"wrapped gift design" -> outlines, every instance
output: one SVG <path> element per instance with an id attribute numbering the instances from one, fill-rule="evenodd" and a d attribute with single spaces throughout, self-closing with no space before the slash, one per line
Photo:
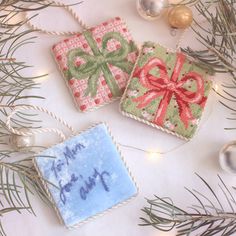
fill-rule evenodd
<path id="1" fill-rule="evenodd" d="M 121 109 L 123 114 L 176 135 L 186 139 L 190 139 L 196 130 L 204 108 L 211 86 L 211 81 L 207 79 L 208 71 L 200 67 L 194 62 L 188 59 L 185 54 L 178 52 L 171 52 L 161 46 L 148 42 L 143 45 L 142 50 L 136 64 L 128 86 L 121 103 Z"/>
<path id="2" fill-rule="evenodd" d="M 88 111 L 103 105 L 109 103 L 118 98 L 123 94 L 127 81 L 132 70 L 137 57 L 137 49 L 130 34 L 124 22 L 118 17 L 103 23 L 84 32 L 67 39 L 53 46 L 53 53 L 74 99 L 75 103 L 80 111 Z"/>
<path id="3" fill-rule="evenodd" d="M 137 188 L 129 172 L 124 163 L 120 153 L 106 125 L 99 124 L 77 135 L 38 154 L 34 161 L 35 166 L 43 180 L 44 185 L 54 203 L 56 212 L 60 218 L 68 228 L 74 227 L 104 213 L 108 210 L 123 204 L 132 198 L 137 194 Z"/>

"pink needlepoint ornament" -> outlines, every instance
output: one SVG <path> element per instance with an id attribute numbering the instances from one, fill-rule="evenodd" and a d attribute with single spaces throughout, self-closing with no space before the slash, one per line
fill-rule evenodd
<path id="1" fill-rule="evenodd" d="M 208 72 L 186 57 L 186 55 L 180 52 L 172 52 L 161 46 L 147 41 L 143 46 L 135 66 L 128 85 L 121 102 L 121 112 L 125 115 L 152 126 L 163 130 L 185 139 L 191 139 L 196 130 L 204 108 L 212 85 L 211 81 L 207 79 Z"/>
<path id="2" fill-rule="evenodd" d="M 72 95 L 76 105 L 80 111 L 84 112 L 94 109 L 111 102 L 121 97 L 126 86 L 129 77 L 137 57 L 137 48 L 124 22 L 118 17 L 117 17 L 97 26 L 62 41 L 54 45 L 52 49 L 55 59 L 58 64 L 60 69 Z"/>

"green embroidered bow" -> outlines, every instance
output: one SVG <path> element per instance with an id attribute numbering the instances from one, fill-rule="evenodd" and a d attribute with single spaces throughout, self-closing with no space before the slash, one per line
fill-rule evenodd
<path id="1" fill-rule="evenodd" d="M 131 47 L 127 41 L 123 37 L 120 33 L 116 32 L 110 32 L 104 35 L 102 39 L 102 46 L 101 51 L 98 47 L 97 44 L 89 30 L 83 33 L 88 43 L 92 50 L 93 55 L 89 54 L 81 49 L 80 48 L 71 50 L 68 54 L 69 73 L 76 79 L 84 79 L 88 78 L 88 85 L 87 89 L 85 93 L 86 96 L 90 94 L 93 98 L 97 93 L 98 84 L 98 80 L 101 74 L 102 73 L 107 84 L 113 96 L 117 97 L 121 95 L 121 92 L 108 65 L 110 64 L 119 68 L 126 73 L 130 73 L 133 67 L 133 64 L 127 60 L 127 55 L 131 52 Z M 114 39 L 120 43 L 121 47 L 115 51 L 109 52 L 107 49 L 108 40 Z M 80 58 L 86 62 L 78 67 L 75 64 L 75 58 Z"/>

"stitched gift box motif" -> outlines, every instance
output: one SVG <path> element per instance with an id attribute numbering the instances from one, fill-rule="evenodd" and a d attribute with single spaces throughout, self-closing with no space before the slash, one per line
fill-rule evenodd
<path id="1" fill-rule="evenodd" d="M 188 139 L 192 137 L 197 127 L 205 105 L 211 86 L 211 81 L 207 79 L 208 72 L 189 59 L 182 53 L 174 53 L 159 45 L 149 42 L 143 45 L 139 59 L 138 59 L 125 94 L 121 103 L 121 109 L 124 114 L 153 126 L 162 128 L 180 137 Z"/>
<path id="2" fill-rule="evenodd" d="M 118 98 L 122 95 L 128 79 L 137 57 L 137 49 L 125 24 L 119 17 L 117 17 L 91 29 L 67 39 L 53 46 L 53 52 L 57 62 L 62 72 L 68 86 L 71 91 L 75 102 L 80 111 L 88 111 L 105 104 L 109 103 Z"/>

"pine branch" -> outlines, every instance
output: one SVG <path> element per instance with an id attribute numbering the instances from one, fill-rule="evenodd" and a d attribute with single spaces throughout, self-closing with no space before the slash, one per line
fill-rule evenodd
<path id="1" fill-rule="evenodd" d="M 139 218 L 144 222 L 139 225 L 142 226 L 152 226 L 161 231 L 170 231 L 176 228 L 177 232 L 177 236 L 188 235 L 193 235 L 212 236 L 217 234 L 226 236 L 233 235 L 236 231 L 236 203 L 235 198 L 220 176 L 218 176 L 219 180 L 219 187 L 224 197 L 221 199 L 207 182 L 201 177 L 197 175 L 208 190 L 208 194 L 205 195 L 195 189 L 191 190 L 187 188 L 186 189 L 193 197 L 197 203 L 187 208 L 190 210 L 184 210 L 175 205 L 170 198 L 161 198 L 157 196 L 152 200 L 147 200 L 148 206 L 142 209 L 146 216 Z M 230 208 L 230 211 L 226 210 Z"/>
<path id="2" fill-rule="evenodd" d="M 53 204 L 46 193 L 43 186 L 41 177 L 39 177 L 37 172 L 32 165 L 32 160 L 33 159 L 29 158 L 24 160 L 12 163 L 0 161 L 0 197 L 1 195 L 0 204 L 0 217 L 4 217 L 5 214 L 15 211 L 19 213 L 26 211 L 31 214 L 36 215 L 31 204 L 30 195 L 37 194 L 42 201 L 49 206 L 53 206 Z M 0 235 L 6 235 L 4 231 L 3 227 L 0 220 Z"/>
<path id="3" fill-rule="evenodd" d="M 36 195 L 46 204 L 52 208 L 53 204 L 46 193 L 42 184 L 42 179 L 34 168 L 32 164 L 32 158 L 28 158 L 21 161 L 13 162 L 8 162 L 0 161 L 0 217 L 4 217 L 5 214 L 15 211 L 19 213 L 26 211 L 31 214 L 36 215 L 31 204 L 30 195 Z M 5 235 L 3 228 L 0 220 L 0 235 Z M 7 152 L 5 155 L 9 155 Z"/>
<path id="4" fill-rule="evenodd" d="M 45 75 L 25 77 L 24 71 L 31 67 L 16 57 L 16 52 L 35 41 L 35 37 L 32 30 L 26 30 L 22 27 L 26 22 L 24 19 L 20 20 L 14 20 L 20 18 L 21 12 L 32 11 L 39 11 L 49 6 L 55 6 L 53 1 L 43 0 L 4 0 L 0 2 L 0 236 L 4 236 L 7 234 L 4 231 L 1 220 L 5 215 L 14 211 L 20 213 L 24 211 L 34 214 L 33 208 L 31 204 L 31 195 L 37 195 L 44 202 L 52 207 L 52 203 L 48 197 L 41 183 L 41 179 L 32 165 L 32 158 L 25 154 L 25 159 L 19 161 L 11 162 L 12 158 L 16 158 L 19 154 L 9 146 L 8 141 L 10 133 L 5 124 L 5 120 L 15 105 L 26 105 L 29 98 L 38 99 L 44 99 L 33 94 L 25 95 L 32 91 L 41 87 L 35 80 Z M 11 120 L 14 128 L 36 128 L 40 127 L 40 120 L 36 114 L 29 114 L 20 112 Z"/>
<path id="5" fill-rule="evenodd" d="M 201 0 L 199 0 L 195 5 L 195 7 L 202 19 L 204 23 L 200 23 L 195 20 L 195 26 L 192 27 L 193 31 L 195 32 L 200 43 L 203 45 L 204 49 L 200 51 L 197 51 L 190 48 L 184 49 L 183 50 L 201 63 L 206 65 L 214 71 L 218 73 L 236 73 L 236 63 L 235 65 L 236 57 L 236 15 L 235 0 L 218 0 L 211 4 L 207 4 Z"/>
<path id="6" fill-rule="evenodd" d="M 194 6 L 201 17 L 204 23 L 195 22 L 195 24 L 192 28 L 196 35 L 198 40 L 202 45 L 204 49 L 196 51 L 190 48 L 182 49 L 185 52 L 198 61 L 199 65 L 207 67 L 216 73 L 222 73 L 226 76 L 225 80 L 229 82 L 232 81 L 230 86 L 223 84 L 223 92 L 216 91 L 221 99 L 220 103 L 231 111 L 236 111 L 235 103 L 236 105 L 235 93 L 234 89 L 236 89 L 236 0 L 216 0 L 209 4 L 207 4 L 202 0 L 198 0 Z M 232 121 L 236 120 L 234 113 L 233 117 L 226 118 Z M 235 130 L 234 126 L 233 128 L 226 128 L 226 130 Z"/>
<path id="7" fill-rule="evenodd" d="M 30 201 L 28 197 L 31 194 L 37 193 L 37 194 L 43 201 L 49 205 L 51 205 L 51 202 L 48 197 L 42 185 L 42 179 L 34 168 L 32 164 L 32 158 L 28 158 L 21 161 L 13 162 L 12 163 L 6 162 L 0 162 L 0 194 L 2 197 L 3 201 L 0 201 L 0 205 L 5 206 L 3 202 L 4 200 L 13 210 L 15 206 L 17 212 L 20 206 L 23 209 L 27 209 L 30 213 L 34 213 L 34 212 L 31 206 Z M 21 197 L 23 192 L 25 196 Z M 1 216 L 1 210 L 0 213 Z"/>

